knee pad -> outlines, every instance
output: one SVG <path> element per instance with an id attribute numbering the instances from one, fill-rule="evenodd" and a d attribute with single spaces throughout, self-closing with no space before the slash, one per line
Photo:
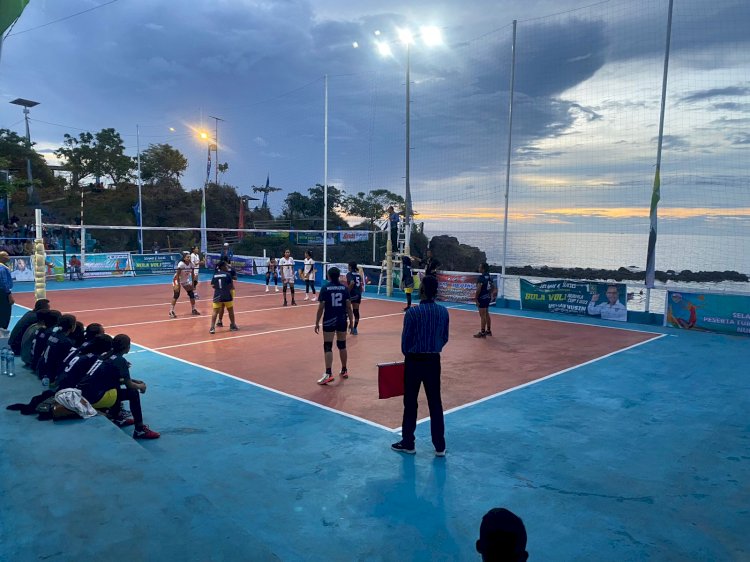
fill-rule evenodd
<path id="1" fill-rule="evenodd" d="M 346 340 L 337 340 L 336 343 L 338 349 L 341 350 L 346 349 Z"/>
<path id="2" fill-rule="evenodd" d="M 333 342 L 324 342 L 323 347 L 324 348 L 324 352 L 329 353 L 327 352 L 332 352 L 333 344 Z"/>

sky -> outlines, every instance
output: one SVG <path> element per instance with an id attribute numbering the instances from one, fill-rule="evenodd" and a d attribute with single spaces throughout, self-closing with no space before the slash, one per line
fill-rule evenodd
<path id="1" fill-rule="evenodd" d="M 201 126 L 213 134 L 214 116 L 219 116 L 219 160 L 230 165 L 223 179 L 246 194 L 266 180 L 283 190 L 270 198 L 272 209 L 278 213 L 288 192 L 305 190 L 324 179 L 324 75 L 328 75 L 328 182 L 353 194 L 383 187 L 404 195 L 406 50 L 397 40 L 397 28 L 440 27 L 445 43 L 429 48 L 418 39 L 410 49 L 411 125 L 410 180 L 415 209 L 432 232 L 462 230 L 495 232 L 502 229 L 506 183 L 513 19 L 518 20 L 509 188 L 509 222 L 512 232 L 640 233 L 646 229 L 656 160 L 668 0 L 411 1 L 298 0 L 266 2 L 243 0 L 119 0 L 81 15 L 39 28 L 47 23 L 102 4 L 106 0 L 33 0 L 5 41 L 0 62 L 0 102 L 23 96 L 40 102 L 32 111 L 32 138 L 49 157 L 65 135 L 114 127 L 122 134 L 131 156 L 136 154 L 136 124 L 142 149 L 153 143 L 170 143 L 181 150 L 191 162 L 183 183 L 188 189 L 201 187 L 206 174 L 206 145 L 194 134 Z M 746 168 L 750 138 L 750 3 L 745 0 L 675 0 L 662 160 L 662 231 L 673 234 L 740 237 L 750 232 L 750 196 Z M 22 131 L 20 107 L 0 103 L 0 126 Z M 394 56 L 382 57 L 375 51 L 375 39 L 389 43 Z"/>

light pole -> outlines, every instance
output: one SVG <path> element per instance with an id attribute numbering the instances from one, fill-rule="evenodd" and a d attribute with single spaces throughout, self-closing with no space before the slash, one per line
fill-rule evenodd
<path id="1" fill-rule="evenodd" d="M 219 160 L 218 155 L 218 122 L 220 121 L 224 122 L 225 120 L 221 118 L 213 116 L 208 117 L 215 120 L 215 159 L 216 160 L 215 165 L 215 183 L 218 187 Z"/>
<path id="2" fill-rule="evenodd" d="M 206 205 L 206 190 L 210 178 L 211 164 L 211 144 L 210 139 L 207 133 L 201 131 L 200 138 L 207 141 L 207 172 L 206 179 L 203 185 L 202 194 L 200 225 L 201 233 L 201 252 L 204 256 L 207 252 L 207 228 Z"/>
<path id="3" fill-rule="evenodd" d="M 143 237 L 143 229 L 142 206 L 142 185 L 141 162 L 139 124 L 136 125 L 137 145 L 137 162 L 138 184 L 138 211 L 137 215 L 139 230 L 139 249 L 141 254 L 144 254 Z"/>
<path id="4" fill-rule="evenodd" d="M 31 165 L 31 157 L 30 153 L 31 149 L 31 144 L 29 122 L 29 108 L 39 105 L 39 102 L 37 102 L 21 98 L 17 98 L 9 103 L 22 106 L 24 115 L 26 131 L 26 145 L 29 152 L 27 156 L 27 178 L 28 182 L 27 191 L 28 201 L 33 204 L 36 204 Z"/>
<path id="5" fill-rule="evenodd" d="M 432 26 L 422 26 L 416 38 L 409 29 L 401 28 L 397 30 L 399 39 L 406 47 L 406 91 L 405 110 L 406 115 L 405 122 L 405 218 L 404 222 L 405 234 L 405 242 L 404 253 L 409 253 L 410 249 L 411 226 L 412 220 L 412 201 L 410 185 L 410 153 L 411 149 L 410 142 L 411 136 L 410 113 L 410 58 L 411 46 L 418 38 L 428 47 L 436 46 L 442 44 L 442 35 L 439 28 Z M 376 41 L 377 49 L 382 56 L 393 56 L 388 43 L 381 41 Z M 375 35 L 379 36 L 380 32 L 376 30 Z"/>

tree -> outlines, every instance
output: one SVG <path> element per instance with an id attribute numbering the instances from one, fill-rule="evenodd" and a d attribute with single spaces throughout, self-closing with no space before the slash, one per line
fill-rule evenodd
<path id="1" fill-rule="evenodd" d="M 308 189 L 309 197 L 299 192 L 292 192 L 286 197 L 283 212 L 284 216 L 291 221 L 303 219 L 307 222 L 302 226 L 306 229 L 323 229 L 324 190 L 322 185 L 318 184 Z M 328 227 L 333 228 L 349 226 L 346 222 L 336 211 L 343 209 L 344 192 L 334 186 L 328 186 L 328 204 L 329 208 L 328 219 Z"/>
<path id="2" fill-rule="evenodd" d="M 9 171 L 19 183 L 26 182 L 26 165 L 27 158 L 31 158 L 32 175 L 35 181 L 44 186 L 55 184 L 54 175 L 43 156 L 27 146 L 25 138 L 8 129 L 0 129 L 0 158 L 5 159 L 5 163 L 0 169 Z"/>
<path id="3" fill-rule="evenodd" d="M 142 179 L 151 185 L 169 182 L 178 185 L 180 184 L 180 178 L 185 171 L 188 165 L 188 161 L 182 153 L 168 144 L 151 144 L 148 148 L 141 153 L 141 175 Z"/>
<path id="4" fill-rule="evenodd" d="M 375 226 L 375 222 L 384 217 L 387 213 L 387 208 L 392 205 L 404 207 L 404 198 L 385 189 L 377 189 L 366 193 L 360 192 L 353 196 L 348 196 L 343 199 L 342 206 L 348 215 L 362 218 L 369 221 L 370 230 L 376 230 Z"/>
<path id="5" fill-rule="evenodd" d="M 224 174 L 228 171 L 229 167 L 228 163 L 224 162 L 226 163 L 221 163 L 217 165 L 217 169 L 218 171 L 221 175 L 221 179 L 223 180 Z"/>
<path id="6" fill-rule="evenodd" d="M 93 135 L 89 132 L 80 133 L 77 139 L 65 133 L 63 146 L 55 152 L 56 157 L 66 160 L 65 169 L 72 173 L 71 186 L 78 187 L 80 181 L 92 175 L 98 185 L 103 177 L 108 177 L 115 186 L 130 178 L 135 165 L 133 158 L 124 154 L 125 147 L 119 134 L 114 128 L 106 128 Z"/>

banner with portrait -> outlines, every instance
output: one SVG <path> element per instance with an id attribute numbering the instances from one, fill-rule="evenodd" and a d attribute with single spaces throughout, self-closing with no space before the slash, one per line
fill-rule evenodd
<path id="1" fill-rule="evenodd" d="M 682 329 L 718 332 L 736 335 L 750 336 L 750 296 L 742 295 L 699 293 L 692 293 L 673 291 L 668 291 L 667 295 L 664 318 L 664 325 Z"/>
<path id="2" fill-rule="evenodd" d="M 582 282 L 566 280 L 554 280 L 537 283 L 531 282 L 525 279 L 520 279 L 520 296 L 521 310 L 537 310 L 546 312 L 585 315 L 599 317 L 605 320 L 619 321 L 623 322 L 627 321 L 627 302 L 626 285 L 616 283 Z"/>
<path id="3" fill-rule="evenodd" d="M 85 261 L 83 265 L 84 277 L 106 277 L 129 276 L 134 276 L 135 274 L 131 257 L 130 252 L 124 252 L 120 253 L 94 253 L 85 255 Z"/>

